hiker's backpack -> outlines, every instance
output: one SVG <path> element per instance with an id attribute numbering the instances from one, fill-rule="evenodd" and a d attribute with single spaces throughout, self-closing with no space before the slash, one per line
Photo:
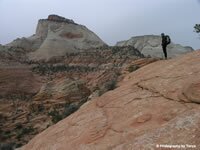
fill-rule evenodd
<path id="1" fill-rule="evenodd" d="M 169 36 L 167 34 L 166 37 L 166 41 L 167 45 L 171 43 L 171 40 Z"/>

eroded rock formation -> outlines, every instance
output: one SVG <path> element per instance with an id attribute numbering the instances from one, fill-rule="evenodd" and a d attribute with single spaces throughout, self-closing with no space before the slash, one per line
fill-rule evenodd
<path id="1" fill-rule="evenodd" d="M 199 65 L 200 61 L 200 52 L 199 50 L 175 59 L 159 61 L 146 66 L 126 76 L 121 84 L 121 86 L 114 90 L 106 93 L 100 97 L 86 103 L 75 113 L 67 118 L 50 127 L 34 138 L 26 145 L 21 149 L 26 150 L 32 149 L 34 150 L 61 149 L 72 149 L 76 150 L 85 149 L 91 150 L 96 149 L 101 149 L 108 150 L 112 149 L 116 150 L 137 149 L 156 149 L 156 145 L 163 144 L 186 145 L 186 144 L 200 147 L 200 113 L 199 98 L 200 69 Z"/>
<path id="2" fill-rule="evenodd" d="M 109 90 L 112 90 L 117 87 L 118 82 L 121 81 L 126 74 L 157 60 L 149 58 L 145 58 L 139 51 L 132 47 L 106 47 L 84 50 L 79 53 L 72 53 L 60 58 L 53 58 L 47 62 L 35 62 L 23 61 L 24 50 L 20 48 L 10 48 L 2 46 L 2 50 L 0 54 L 1 61 L 0 62 L 0 105 L 0 129 L 0 139 L 1 143 L 10 145 L 11 142 L 17 147 L 21 146 L 27 143 L 30 139 L 50 126 L 74 112 L 85 102 L 101 95 Z"/>
<path id="3" fill-rule="evenodd" d="M 84 49 L 88 49 L 92 48 L 101 47 L 106 45 L 106 43 L 101 40 L 95 33 L 91 31 L 86 27 L 82 25 L 77 24 L 72 20 L 56 15 L 49 15 L 47 19 L 39 19 L 35 34 L 27 38 L 23 37 L 24 38 L 19 38 L 8 44 L 5 46 L 12 47 L 18 47 L 22 48 L 26 50 L 26 53 L 30 60 L 36 61 L 43 60 L 48 60 L 52 58 L 53 57 L 57 57 L 64 56 L 68 53 L 72 53 L 79 52 Z"/>

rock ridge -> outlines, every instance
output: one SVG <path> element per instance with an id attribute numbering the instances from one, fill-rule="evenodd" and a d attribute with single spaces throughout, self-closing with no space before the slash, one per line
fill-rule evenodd
<path id="1" fill-rule="evenodd" d="M 49 15 L 47 19 L 47 20 L 52 21 L 59 22 L 63 22 L 75 24 L 75 22 L 71 19 L 69 19 L 62 17 L 58 15 L 52 14 L 53 15 Z"/>
<path id="2" fill-rule="evenodd" d="M 53 15 L 49 15 L 47 19 L 39 19 L 39 22 L 46 21 L 54 22 L 61 23 L 65 23 L 79 25 L 72 20 L 73 19 L 68 19 L 64 17 L 58 15 L 52 14 Z"/>

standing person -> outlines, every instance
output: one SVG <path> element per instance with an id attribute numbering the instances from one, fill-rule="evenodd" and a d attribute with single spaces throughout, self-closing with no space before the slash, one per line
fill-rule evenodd
<path id="1" fill-rule="evenodd" d="M 162 47 L 165 58 L 166 60 L 167 58 L 167 45 L 171 43 L 171 40 L 169 36 L 164 34 L 164 33 L 161 34 L 162 40 Z"/>

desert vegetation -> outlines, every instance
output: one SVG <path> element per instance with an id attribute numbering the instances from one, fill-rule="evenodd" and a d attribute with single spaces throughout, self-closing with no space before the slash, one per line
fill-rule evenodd
<path id="1" fill-rule="evenodd" d="M 131 65 L 128 67 L 128 71 L 131 72 L 135 71 L 140 68 L 138 65 Z"/>
<path id="2" fill-rule="evenodd" d="M 64 107 L 58 108 L 54 107 L 49 113 L 48 111 L 48 114 L 51 118 L 52 123 L 54 124 L 70 115 L 79 109 L 81 105 L 83 105 L 86 101 L 86 99 L 84 99 L 78 103 L 77 102 L 75 103 L 65 103 Z"/>
<path id="3" fill-rule="evenodd" d="M 94 67 L 82 66 L 70 66 L 66 64 L 54 64 L 56 65 L 48 64 L 39 64 L 35 66 L 32 69 L 32 71 L 41 75 L 45 75 L 50 74 L 61 72 L 91 72 L 95 71 L 95 68 Z"/>
<path id="4" fill-rule="evenodd" d="M 200 33 L 200 24 L 196 24 L 194 27 L 196 33 Z"/>

